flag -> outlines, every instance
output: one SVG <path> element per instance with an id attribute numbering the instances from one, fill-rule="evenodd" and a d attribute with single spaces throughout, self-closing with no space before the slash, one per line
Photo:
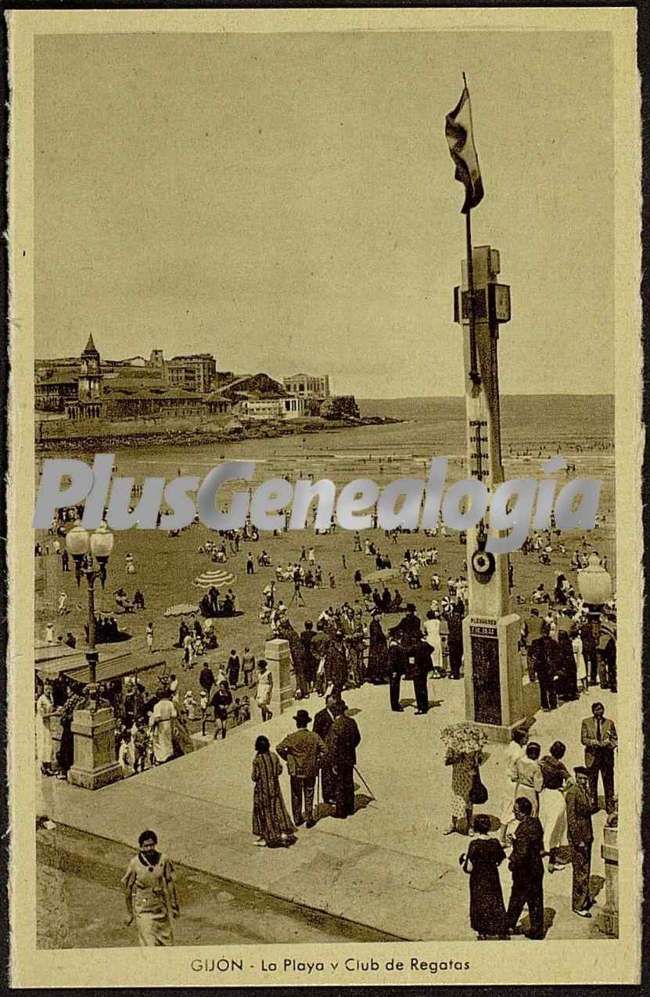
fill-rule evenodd
<path id="1" fill-rule="evenodd" d="M 479 204 L 483 197 L 484 193 L 476 149 L 474 143 L 469 92 L 465 84 L 460 100 L 454 109 L 446 116 L 445 131 L 451 155 L 456 166 L 455 178 L 464 184 L 466 191 L 465 201 L 461 210 L 464 214 Z"/>

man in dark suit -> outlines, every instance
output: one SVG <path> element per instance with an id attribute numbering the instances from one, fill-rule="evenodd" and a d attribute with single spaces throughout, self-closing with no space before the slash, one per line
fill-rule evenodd
<path id="1" fill-rule="evenodd" d="M 544 838 L 542 825 L 538 818 L 532 816 L 532 802 L 524 797 L 518 797 L 514 804 L 514 815 L 519 822 L 514 838 L 509 864 L 512 874 L 512 886 L 507 913 L 509 927 L 514 931 L 524 906 L 528 906 L 530 924 L 529 939 L 542 939 L 544 935 L 543 868 L 542 855 L 544 848 Z"/>
<path id="2" fill-rule="evenodd" d="M 416 614 L 416 605 L 410 602 L 406 607 L 406 614 L 397 625 L 396 629 L 398 630 L 402 644 L 407 648 L 417 643 L 420 639 L 422 635 L 421 623 L 419 618 Z"/>
<path id="3" fill-rule="evenodd" d="M 580 635 L 582 642 L 583 657 L 586 665 L 588 676 L 588 684 L 592 686 L 597 684 L 598 668 L 597 641 L 594 631 L 596 625 L 589 620 L 583 624 L 580 630 Z"/>
<path id="4" fill-rule="evenodd" d="M 330 692 L 326 697 L 326 704 L 324 709 L 316 713 L 313 722 L 313 731 L 325 742 L 335 718 L 336 714 L 336 707 L 339 697 Z M 321 767 L 322 793 L 324 802 L 334 804 L 334 778 L 329 760 L 325 757 L 322 762 Z"/>
<path id="5" fill-rule="evenodd" d="M 403 709 L 400 704 L 400 690 L 401 678 L 405 670 L 405 654 L 395 632 L 391 630 L 389 638 L 387 658 L 388 663 L 389 681 L 390 703 L 392 711 L 401 712 Z"/>
<path id="6" fill-rule="evenodd" d="M 559 657 L 560 653 L 558 644 L 550 635 L 548 623 L 542 623 L 542 636 L 532 643 L 531 652 L 534 670 L 539 684 L 541 705 L 544 711 L 548 711 L 557 708 L 557 696 L 555 686 L 555 679 L 559 669 Z"/>
<path id="7" fill-rule="evenodd" d="M 592 705 L 592 717 L 582 720 L 581 741 L 584 747 L 585 766 L 588 771 L 592 802 L 593 812 L 598 811 L 598 775 L 601 773 L 605 796 L 605 806 L 608 814 L 614 811 L 614 752 L 617 746 L 617 734 L 614 722 L 604 717 L 604 705 L 598 701 Z"/>
<path id="8" fill-rule="evenodd" d="M 573 874 L 572 883 L 572 907 L 574 912 L 584 918 L 591 918 L 589 909 L 592 905 L 589 889 L 591 861 L 591 852 L 593 839 L 592 818 L 592 810 L 589 783 L 589 770 L 583 766 L 574 767 L 575 783 L 570 785 L 565 794 L 565 799 L 567 814 L 567 835 L 571 850 L 571 858 Z"/>
<path id="9" fill-rule="evenodd" d="M 431 668 L 431 646 L 422 641 L 406 653 L 406 677 L 412 679 L 416 703 L 415 715 L 423 715 L 427 713 L 429 708 L 427 681 L 428 672 Z"/>
<path id="10" fill-rule="evenodd" d="M 326 746 L 327 754 L 331 764 L 334 777 L 335 809 L 334 817 L 343 819 L 354 813 L 355 800 L 354 793 L 354 767 L 356 763 L 356 748 L 360 742 L 361 736 L 357 725 L 353 718 L 347 716 L 347 705 L 341 700 L 337 706 L 337 715 L 327 735 Z"/>

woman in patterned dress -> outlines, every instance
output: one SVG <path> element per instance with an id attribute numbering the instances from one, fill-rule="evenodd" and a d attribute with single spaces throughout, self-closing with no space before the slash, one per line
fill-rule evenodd
<path id="1" fill-rule="evenodd" d="M 473 805 L 470 799 L 470 792 L 474 778 L 480 763 L 480 752 L 460 752 L 448 749 L 444 764 L 452 766 L 451 824 L 444 833 L 449 834 L 456 832 L 461 833 L 461 823 L 465 823 L 465 833 L 471 836 L 473 832 L 471 824 L 472 819 Z"/>
<path id="2" fill-rule="evenodd" d="M 157 850 L 157 836 L 153 831 L 147 830 L 139 835 L 139 853 L 130 861 L 122 881 L 125 891 L 128 916 L 127 925 L 136 922 L 140 946 L 173 946 L 173 919 L 179 915 L 179 909 L 174 882 L 174 870 L 171 862 Z"/>
<path id="3" fill-rule="evenodd" d="M 260 846 L 277 847 L 287 847 L 295 842 L 295 830 L 285 806 L 279 781 L 279 777 L 282 771 L 282 766 L 277 755 L 270 750 L 270 742 L 265 736 L 259 735 L 255 742 L 256 755 L 253 761 L 252 780 L 255 784 L 254 788 L 252 826 L 253 834 L 257 836 L 256 844 Z"/>

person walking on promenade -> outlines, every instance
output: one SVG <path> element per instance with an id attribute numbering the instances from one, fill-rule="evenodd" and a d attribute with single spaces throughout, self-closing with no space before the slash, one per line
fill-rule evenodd
<path id="1" fill-rule="evenodd" d="M 126 924 L 131 925 L 135 919 L 140 946 L 173 946 L 173 919 L 178 917 L 180 912 L 175 885 L 174 866 L 157 848 L 158 840 L 154 831 L 146 830 L 139 835 L 139 852 L 130 860 L 125 874 L 121 881 L 125 891 L 128 916 Z"/>
<path id="2" fill-rule="evenodd" d="M 355 807 L 354 782 L 354 769 L 357 760 L 356 750 L 362 738 L 355 720 L 347 715 L 347 705 L 341 699 L 336 706 L 336 716 L 328 733 L 326 743 L 326 750 L 331 763 L 334 778 L 335 818 L 344 819 L 353 814 Z"/>
<path id="3" fill-rule="evenodd" d="M 520 797 L 515 800 L 514 811 L 519 824 L 514 834 L 512 850 L 509 861 L 509 867 L 512 873 L 512 887 L 507 910 L 508 925 L 513 932 L 517 930 L 517 925 L 523 909 L 527 905 L 529 914 L 530 926 L 527 936 L 532 939 L 544 939 L 544 911 L 543 884 L 544 868 L 542 859 L 543 843 L 543 831 L 539 818 L 532 816 L 532 803 L 528 797 Z"/>
<path id="4" fill-rule="evenodd" d="M 319 735 L 307 729 L 311 719 L 307 710 L 299 709 L 294 717 L 297 730 L 286 736 L 276 749 L 278 755 L 286 761 L 290 778 L 292 813 L 294 824 L 298 827 L 305 823 L 308 829 L 316 824 L 313 807 L 315 784 L 321 762 L 325 754 L 325 745 Z"/>
<path id="5" fill-rule="evenodd" d="M 148 649 L 149 653 L 153 653 L 154 631 L 154 627 L 152 622 L 148 622 L 146 629 L 146 642 Z"/>
<path id="6" fill-rule="evenodd" d="M 463 870 L 469 874 L 470 904 L 470 925 L 481 941 L 489 937 L 505 938 L 508 936 L 508 925 L 498 867 L 505 858 L 505 852 L 499 841 L 489 835 L 490 827 L 490 817 L 482 814 L 476 816 L 474 823 L 476 837 L 471 841 L 466 855 L 461 857 Z"/>
<path id="7" fill-rule="evenodd" d="M 254 783 L 252 824 L 253 833 L 257 838 L 256 844 L 260 846 L 275 847 L 287 847 L 295 842 L 295 830 L 286 809 L 279 780 L 282 769 L 281 761 L 276 754 L 270 750 L 270 743 L 267 737 L 261 735 L 256 738 L 255 745 L 256 753 L 253 762 L 251 779 Z"/>
<path id="8" fill-rule="evenodd" d="M 262 716 L 263 721 L 270 720 L 273 714 L 270 709 L 270 702 L 272 694 L 273 682 L 272 674 L 268 668 L 267 663 L 264 659 L 259 659 L 257 667 L 257 675 L 256 700 Z"/>
<path id="9" fill-rule="evenodd" d="M 589 910 L 592 904 L 589 888 L 590 882 L 591 854 L 593 838 L 592 819 L 592 811 L 589 786 L 589 770 L 581 765 L 574 768 L 575 782 L 569 786 L 565 795 L 568 838 L 571 849 L 572 874 L 572 909 L 578 915 L 585 918 L 591 917 Z"/>
<path id="10" fill-rule="evenodd" d="M 592 717 L 582 720 L 581 741 L 584 747 L 585 766 L 589 774 L 593 811 L 599 810 L 598 791 L 598 776 L 601 775 L 605 794 L 605 807 L 608 814 L 613 812 L 615 806 L 614 797 L 614 753 L 618 744 L 616 728 L 613 721 L 605 717 L 603 703 L 597 702 L 592 705 Z"/>
<path id="11" fill-rule="evenodd" d="M 325 703 L 325 708 L 315 714 L 313 725 L 313 731 L 325 742 L 336 716 L 336 707 L 339 699 L 335 694 L 331 693 L 326 696 Z M 323 799 L 325 803 L 333 805 L 335 800 L 334 777 L 330 761 L 326 756 L 322 759 L 321 768 L 321 786 Z"/>

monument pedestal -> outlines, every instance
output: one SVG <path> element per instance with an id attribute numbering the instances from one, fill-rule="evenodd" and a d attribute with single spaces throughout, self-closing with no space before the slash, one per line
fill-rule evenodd
<path id="1" fill-rule="evenodd" d="M 522 725 L 525 718 L 535 712 L 534 704 L 525 701 L 523 684 L 522 663 L 518 648 L 521 626 L 520 617 L 515 614 L 494 618 L 470 613 L 463 622 L 463 634 L 466 718 L 482 729 L 490 741 L 509 742 L 513 729 Z"/>
<path id="2" fill-rule="evenodd" d="M 603 843 L 601 847 L 601 854 L 605 864 L 605 905 L 603 910 L 598 912 L 596 922 L 599 930 L 608 935 L 618 937 L 619 908 L 618 885 L 618 858 L 617 827 L 605 826 L 603 830 Z"/>
<path id="3" fill-rule="evenodd" d="M 112 709 L 108 707 L 102 707 L 93 712 L 88 709 L 80 709 L 74 712 L 71 728 L 74 738 L 74 763 L 68 773 L 68 781 L 74 785 L 93 790 L 109 784 L 121 778 L 121 770 L 115 756 L 115 720 Z"/>
<path id="4" fill-rule="evenodd" d="M 293 705 L 296 687 L 292 661 L 289 644 L 287 640 L 276 638 L 267 641 L 265 647 L 265 655 L 273 680 L 270 708 L 273 713 L 280 713 Z"/>

